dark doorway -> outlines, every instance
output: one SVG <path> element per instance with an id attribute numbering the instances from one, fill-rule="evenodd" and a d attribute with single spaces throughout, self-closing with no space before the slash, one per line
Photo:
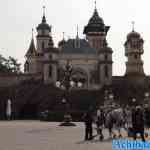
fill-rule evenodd
<path id="1" fill-rule="evenodd" d="M 38 119 L 38 108 L 37 104 L 32 104 L 28 103 L 24 105 L 23 106 L 19 113 L 19 119 Z"/>

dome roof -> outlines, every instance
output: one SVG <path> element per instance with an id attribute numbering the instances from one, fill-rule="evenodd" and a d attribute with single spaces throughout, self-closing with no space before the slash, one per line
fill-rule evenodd
<path id="1" fill-rule="evenodd" d="M 140 38 L 140 34 L 137 32 L 135 32 L 134 30 L 127 35 L 127 39 L 138 38 Z"/>
<path id="2" fill-rule="evenodd" d="M 90 19 L 88 23 L 89 26 L 103 26 L 104 27 L 105 26 L 104 23 L 103 19 L 101 17 L 100 18 L 98 13 L 96 8 L 95 10 L 92 17 Z"/>
<path id="3" fill-rule="evenodd" d="M 38 25 L 37 30 L 49 30 L 51 33 L 51 26 L 50 28 L 49 24 L 46 23 L 46 17 L 44 16 L 43 15 L 42 22 Z"/>
<path id="4" fill-rule="evenodd" d="M 95 9 L 93 14 L 89 21 L 87 26 L 85 26 L 83 34 L 84 33 L 85 34 L 89 32 L 106 32 L 106 34 L 109 29 L 109 26 L 105 26 L 103 19 L 100 17 L 97 11 L 97 9 Z"/>

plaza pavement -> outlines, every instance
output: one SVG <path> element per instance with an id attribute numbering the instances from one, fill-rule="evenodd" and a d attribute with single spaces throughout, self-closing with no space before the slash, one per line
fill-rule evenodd
<path id="1" fill-rule="evenodd" d="M 60 127 L 58 122 L 50 122 L 30 121 L 0 121 L 0 150 L 111 150 L 112 148 L 111 141 L 108 137 L 108 132 L 104 131 L 105 138 L 103 142 L 100 142 L 97 136 L 94 140 L 90 141 L 84 141 L 84 124 L 82 123 L 75 123 L 78 125 L 75 127 Z"/>

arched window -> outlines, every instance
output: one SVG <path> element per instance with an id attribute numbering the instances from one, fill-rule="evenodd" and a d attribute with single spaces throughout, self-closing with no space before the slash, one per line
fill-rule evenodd
<path id="1" fill-rule="evenodd" d="M 45 47 L 44 41 L 42 41 L 42 49 L 46 48 Z"/>
<path id="2" fill-rule="evenodd" d="M 104 69 L 104 73 L 106 78 L 108 78 L 108 66 L 105 66 Z"/>
<path id="3" fill-rule="evenodd" d="M 53 55 L 49 54 L 49 60 L 52 60 L 52 56 Z"/>
<path id="4" fill-rule="evenodd" d="M 24 66 L 24 72 L 29 72 L 29 62 L 27 60 Z"/>
<path id="5" fill-rule="evenodd" d="M 52 67 L 53 66 L 49 65 L 49 77 L 53 76 L 52 75 Z"/>
<path id="6" fill-rule="evenodd" d="M 106 53 L 105 55 L 105 60 L 109 59 L 108 58 L 108 55 Z"/>
<path id="7" fill-rule="evenodd" d="M 93 47 L 96 47 L 96 41 L 97 40 L 93 39 Z"/>
<path id="8" fill-rule="evenodd" d="M 134 57 L 136 60 L 138 58 L 137 54 L 135 54 Z"/>

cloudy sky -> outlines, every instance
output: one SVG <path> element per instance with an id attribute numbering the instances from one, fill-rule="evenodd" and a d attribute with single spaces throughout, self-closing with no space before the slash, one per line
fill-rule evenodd
<path id="1" fill-rule="evenodd" d="M 29 46 L 31 38 L 31 31 L 34 27 L 34 36 L 36 36 L 36 26 L 41 22 L 42 12 L 43 12 L 42 8 L 44 4 L 46 7 L 46 15 L 47 21 L 52 27 L 52 33 L 55 44 L 57 46 L 58 41 L 62 39 L 62 33 L 65 32 L 65 38 L 72 38 L 76 36 L 76 30 L 77 24 L 79 27 L 79 33 L 80 37 L 84 37 L 83 33 L 83 29 L 85 25 L 87 25 L 89 19 L 92 15 L 95 7 L 94 0 L 0 0 L 0 17 L 1 21 L 0 28 L 0 54 L 4 55 L 5 57 L 12 56 L 16 58 L 23 64 L 24 60 L 24 56 Z M 150 75 L 150 25 L 149 13 L 150 15 L 150 8 L 149 10 L 150 2 L 147 0 L 97 0 L 97 7 L 99 14 L 103 19 L 105 24 L 111 26 L 110 30 L 108 33 L 107 39 L 109 46 L 114 50 L 113 57 L 113 75 L 123 75 L 125 71 L 125 63 L 126 59 L 124 55 L 124 47 L 123 45 L 126 39 L 126 35 L 132 30 L 132 26 L 131 22 L 135 20 L 135 31 L 139 32 L 145 41 L 144 46 L 145 51 L 143 56 L 145 73 L 148 75 Z"/>

